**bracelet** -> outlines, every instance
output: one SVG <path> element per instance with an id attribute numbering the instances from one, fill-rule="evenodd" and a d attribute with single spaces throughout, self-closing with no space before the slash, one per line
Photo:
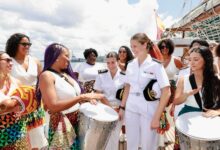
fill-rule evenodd
<path id="1" fill-rule="evenodd" d="M 120 109 L 121 109 L 125 111 L 125 107 L 124 107 L 120 105 L 119 108 Z"/>

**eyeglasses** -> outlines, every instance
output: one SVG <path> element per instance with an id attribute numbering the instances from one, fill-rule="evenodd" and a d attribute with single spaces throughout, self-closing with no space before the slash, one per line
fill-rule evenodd
<path id="1" fill-rule="evenodd" d="M 119 51 L 119 53 L 128 53 L 125 51 Z"/>
<path id="2" fill-rule="evenodd" d="M 0 59 L 0 61 L 3 60 L 7 62 L 8 63 L 12 62 L 12 59 L 10 58 L 6 58 L 4 59 Z"/>
<path id="3" fill-rule="evenodd" d="M 159 48 L 162 49 L 167 48 L 167 47 L 163 45 Z"/>
<path id="4" fill-rule="evenodd" d="M 21 45 L 25 47 L 28 46 L 30 47 L 32 44 L 33 43 L 18 43 Z"/>

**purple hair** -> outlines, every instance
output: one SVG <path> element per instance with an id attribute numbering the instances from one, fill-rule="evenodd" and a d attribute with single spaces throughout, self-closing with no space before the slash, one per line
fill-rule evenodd
<path id="1" fill-rule="evenodd" d="M 62 52 L 63 49 L 67 49 L 68 51 L 68 48 L 61 44 L 55 43 L 54 43 L 50 45 L 46 48 L 44 56 L 44 67 L 42 72 L 43 72 L 49 69 L 55 62 L 58 57 Z M 74 72 L 73 71 L 70 62 L 67 67 L 68 68 L 63 71 L 66 73 L 74 79 L 79 85 L 81 89 L 81 92 L 83 92 L 83 90 L 81 86 L 78 81 L 76 73 Z M 41 93 L 40 89 L 39 88 L 39 77 L 37 83 L 36 88 L 37 92 L 36 93 L 37 100 L 40 101 L 42 96 Z"/>

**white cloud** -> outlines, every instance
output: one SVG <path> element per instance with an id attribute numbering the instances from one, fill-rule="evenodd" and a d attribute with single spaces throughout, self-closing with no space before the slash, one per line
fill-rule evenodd
<path id="1" fill-rule="evenodd" d="M 171 25 L 172 25 L 180 20 L 182 18 L 174 18 L 166 13 L 162 13 L 164 14 L 158 14 L 165 26 L 167 28 L 171 27 Z"/>
<path id="2" fill-rule="evenodd" d="M 43 60 L 43 54 L 46 46 L 53 42 L 58 42 L 63 44 L 73 51 L 76 56 L 81 57 L 85 48 L 94 47 L 102 55 L 106 54 L 107 51 L 117 50 L 122 45 L 130 45 L 129 42 L 131 36 L 138 32 L 146 32 L 152 39 L 156 39 L 156 29 L 153 10 L 158 8 L 156 0 L 141 0 L 137 3 L 132 5 L 128 4 L 127 0 L 91 0 L 93 1 L 85 0 L 76 1 L 68 0 L 12 0 L 8 0 L 6 1 L 0 1 L 0 34 L 1 32 L 0 41 L 0 49 L 4 49 L 7 40 L 11 34 L 18 32 L 24 33 L 30 36 L 33 45 L 31 49 L 32 54 Z"/>

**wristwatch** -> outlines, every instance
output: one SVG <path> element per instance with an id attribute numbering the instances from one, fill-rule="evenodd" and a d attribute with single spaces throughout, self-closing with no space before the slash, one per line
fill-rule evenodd
<path id="1" fill-rule="evenodd" d="M 120 105 L 119 108 L 120 109 L 125 110 L 125 107 Z"/>

